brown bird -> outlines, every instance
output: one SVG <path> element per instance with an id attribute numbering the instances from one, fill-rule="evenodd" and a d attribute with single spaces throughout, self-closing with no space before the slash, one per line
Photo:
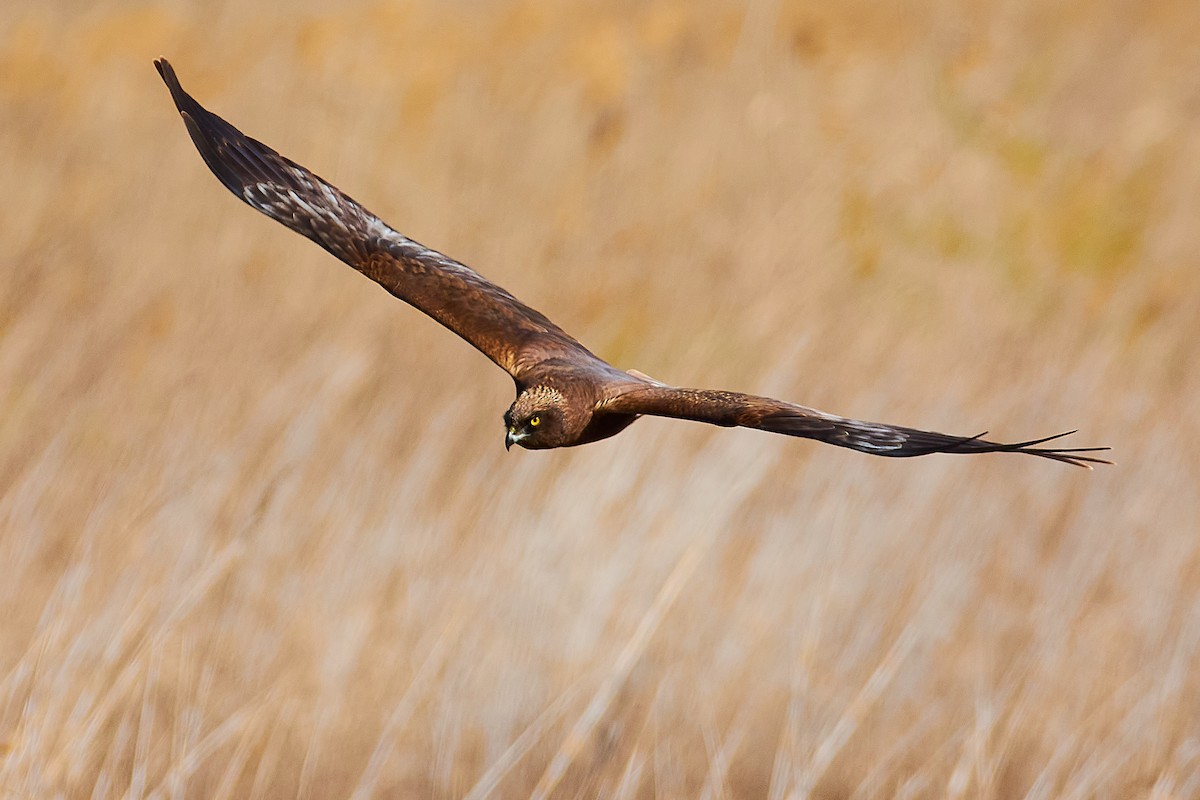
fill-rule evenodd
<path id="1" fill-rule="evenodd" d="M 813 439 L 879 456 L 908 457 L 937 453 L 1019 452 L 1084 467 L 1108 461 L 1088 454 L 1108 447 L 1038 447 L 1072 432 L 1016 443 L 995 443 L 976 436 L 957 436 L 846 418 L 774 399 L 726 391 L 670 387 L 632 369 L 625 373 L 599 358 L 544 316 L 463 264 L 407 238 L 328 182 L 209 112 L 182 89 L 170 64 L 162 58 L 154 61 L 203 160 L 222 183 L 247 204 L 310 239 L 399 298 L 456 333 L 512 376 L 518 397 L 504 414 L 506 448 L 548 449 L 585 444 L 613 436 L 644 415 L 685 419 L 727 427 L 737 426 Z"/>

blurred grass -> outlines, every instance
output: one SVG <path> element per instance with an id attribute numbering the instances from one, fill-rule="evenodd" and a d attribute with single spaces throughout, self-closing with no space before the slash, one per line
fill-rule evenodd
<path id="1" fill-rule="evenodd" d="M 5 4 L 0 20 L 0 450 L 0 788 L 11 796 L 126 797 L 454 796 L 757 797 L 1188 797 L 1200 794 L 1199 590 L 1200 433 L 1194 420 L 1200 311 L 1195 203 L 1200 190 L 1195 3 L 705 3 L 299 3 L 285 14 L 266 4 Z M 499 416 L 511 399 L 511 382 L 466 346 L 301 240 L 233 201 L 202 167 L 149 61 L 170 56 L 186 86 L 218 113 L 343 187 L 406 233 L 478 267 L 616 363 L 677 383 L 769 392 L 849 415 L 1013 439 L 1078 426 L 1082 443 L 1112 444 L 1120 466 L 1090 474 L 1019 458 L 882 460 L 800 441 L 649 419 L 612 441 L 560 453 L 504 453 Z"/>

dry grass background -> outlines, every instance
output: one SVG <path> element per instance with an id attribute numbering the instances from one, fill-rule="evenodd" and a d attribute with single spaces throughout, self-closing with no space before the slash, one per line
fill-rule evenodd
<path id="1" fill-rule="evenodd" d="M 1192 2 L 657 2 L 325 3 L 57 3 L 15 2 L 0 9 L 0 714 L 0 794 L 16 797 L 1200 797 L 1200 429 L 1199 425 L 1200 251 L 1200 6 Z M 566 452 L 505 454 L 500 418 L 512 384 L 474 351 L 309 244 L 235 202 L 203 168 L 150 62 L 163 53 L 209 107 L 345 188 L 402 230 L 481 269 L 614 361 L 674 383 L 768 392 L 854 416 L 1014 439 L 1079 426 L 1081 444 L 1112 444 L 1120 466 L 1091 473 L 1019 457 L 881 459 L 782 437 L 647 419 L 613 440 Z"/>

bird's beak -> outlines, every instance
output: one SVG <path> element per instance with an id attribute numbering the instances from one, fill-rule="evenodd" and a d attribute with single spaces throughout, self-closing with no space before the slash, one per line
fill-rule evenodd
<path id="1" fill-rule="evenodd" d="M 512 445 L 520 438 L 516 434 L 516 429 L 513 427 L 509 427 L 507 431 L 505 441 L 505 445 L 506 451 L 510 450 Z"/>

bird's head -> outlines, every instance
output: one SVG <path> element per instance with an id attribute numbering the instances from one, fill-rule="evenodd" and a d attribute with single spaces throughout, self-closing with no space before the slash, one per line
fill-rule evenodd
<path id="1" fill-rule="evenodd" d="M 505 445 L 507 450 L 515 443 L 526 449 L 546 449 L 564 446 L 572 440 L 572 426 L 568 422 L 568 409 L 566 400 L 558 390 L 545 386 L 536 386 L 523 391 L 505 413 L 504 420 L 506 431 Z"/>

